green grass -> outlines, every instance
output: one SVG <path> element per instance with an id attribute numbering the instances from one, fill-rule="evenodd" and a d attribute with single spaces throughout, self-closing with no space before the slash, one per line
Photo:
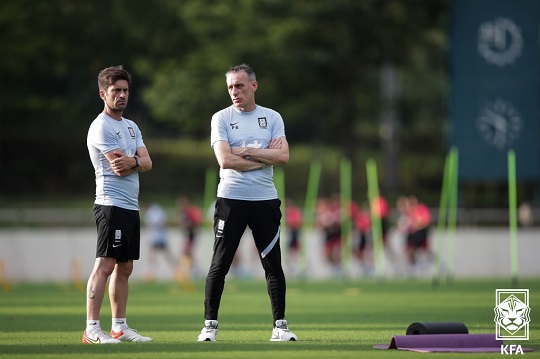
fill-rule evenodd
<path id="1" fill-rule="evenodd" d="M 131 286 L 128 319 L 130 325 L 144 334 L 155 338 L 151 343 L 124 343 L 117 345 L 81 345 L 81 336 L 85 323 L 85 293 L 69 283 L 11 284 L 11 290 L 0 289 L 0 358 L 112 358 L 116 359 L 155 358 L 351 358 L 455 358 L 460 357 L 489 358 L 500 357 L 500 353 L 460 354 L 425 354 L 394 350 L 373 350 L 373 344 L 387 344 L 394 335 L 404 335 L 409 323 L 420 321 L 460 321 L 466 324 L 471 334 L 495 332 L 493 308 L 495 304 L 495 289 L 509 288 L 509 280 L 457 280 L 451 283 L 443 282 L 436 288 L 429 281 L 415 280 L 389 281 L 380 282 L 371 280 L 299 281 L 288 280 L 287 315 L 291 330 L 299 336 L 299 342 L 270 343 L 271 323 L 270 307 L 265 282 L 233 280 L 227 282 L 220 312 L 220 330 L 217 343 L 198 343 L 196 339 L 203 323 L 203 282 L 195 282 L 195 290 L 190 291 L 174 283 L 153 283 L 133 282 Z M 534 349 L 534 353 L 525 353 L 529 357 L 540 357 L 540 280 L 521 280 L 519 287 L 530 289 L 531 324 L 529 342 L 515 342 Z M 102 328 L 110 330 L 110 310 L 106 299 L 101 316 Z"/>

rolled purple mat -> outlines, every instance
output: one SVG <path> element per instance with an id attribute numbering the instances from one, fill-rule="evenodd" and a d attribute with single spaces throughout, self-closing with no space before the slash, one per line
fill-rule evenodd
<path id="1" fill-rule="evenodd" d="M 406 331 L 406 335 L 433 334 L 467 334 L 469 333 L 468 329 L 464 323 L 460 322 L 415 322 L 410 324 Z"/>

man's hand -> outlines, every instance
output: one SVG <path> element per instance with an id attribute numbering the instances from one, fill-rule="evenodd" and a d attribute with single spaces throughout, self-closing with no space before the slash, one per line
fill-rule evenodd
<path id="1" fill-rule="evenodd" d="M 114 157 L 110 162 L 111 168 L 117 175 L 122 176 L 126 176 L 131 174 L 135 172 L 134 168 L 134 158 L 126 155 L 120 151 L 117 150 L 113 152 Z"/>
<path id="2" fill-rule="evenodd" d="M 237 148 L 231 148 L 231 153 L 233 154 L 244 158 L 249 157 L 246 153 L 248 149 L 248 147 L 239 147 Z"/>

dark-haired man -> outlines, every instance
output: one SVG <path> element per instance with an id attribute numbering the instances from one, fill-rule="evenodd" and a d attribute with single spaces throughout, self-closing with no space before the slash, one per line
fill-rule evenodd
<path id="1" fill-rule="evenodd" d="M 97 229 L 97 246 L 94 267 L 87 284 L 87 324 L 81 340 L 86 344 L 109 344 L 123 341 L 142 342 L 151 341 L 151 338 L 143 336 L 127 325 L 128 280 L 133 270 L 133 261 L 139 259 L 140 251 L 140 223 L 138 197 L 139 191 L 139 173 L 152 170 L 152 161 L 144 144 L 140 130 L 134 122 L 121 116 L 128 103 L 131 75 L 121 66 L 106 68 L 100 72 L 98 78 L 99 95 L 104 104 L 104 109 L 90 125 L 87 138 L 87 147 L 95 172 L 96 191 L 93 211 Z M 112 314 L 112 327 L 109 335 L 101 329 L 99 315 L 109 276 L 109 296 Z"/>

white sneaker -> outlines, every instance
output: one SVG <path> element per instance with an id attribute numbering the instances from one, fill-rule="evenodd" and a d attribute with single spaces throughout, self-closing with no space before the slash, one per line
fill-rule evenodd
<path id="1" fill-rule="evenodd" d="M 285 320 L 276 320 L 275 325 L 275 326 L 272 332 L 271 341 L 296 341 L 298 340 L 297 336 L 293 333 L 289 331 L 288 326 L 288 322 Z"/>
<path id="2" fill-rule="evenodd" d="M 205 320 L 205 325 L 198 336 L 198 340 L 199 342 L 204 341 L 216 341 L 216 339 L 218 332 L 218 321 L 216 320 Z"/>
<path id="3" fill-rule="evenodd" d="M 113 338 L 99 328 L 88 332 L 86 330 L 83 332 L 82 341 L 83 344 L 117 344 L 122 342 L 117 339 Z"/>
<path id="4" fill-rule="evenodd" d="M 141 335 L 135 330 L 131 328 L 127 327 L 118 332 L 111 331 L 110 333 L 112 338 L 118 339 L 119 341 L 130 342 L 148 342 L 152 340 L 152 338 L 143 336 Z"/>

